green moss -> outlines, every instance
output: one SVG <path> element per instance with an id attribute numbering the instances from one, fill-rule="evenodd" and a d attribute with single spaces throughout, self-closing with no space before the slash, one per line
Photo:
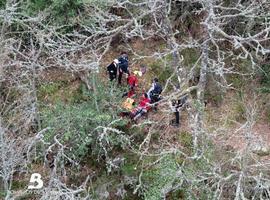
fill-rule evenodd
<path id="1" fill-rule="evenodd" d="M 184 147 L 185 147 L 188 152 L 191 152 L 193 147 L 193 141 L 192 134 L 186 131 L 183 131 L 179 133 L 179 140 Z"/>
<path id="2" fill-rule="evenodd" d="M 163 69 L 162 73 L 159 74 L 159 78 L 160 82 L 165 84 L 169 77 L 172 75 L 173 71 L 171 67 L 167 67 Z"/>
<path id="3" fill-rule="evenodd" d="M 162 43 L 164 44 L 160 44 L 159 47 L 160 51 L 162 51 L 166 49 L 167 45 L 166 43 Z"/>
<path id="4" fill-rule="evenodd" d="M 193 67 L 193 66 L 197 61 L 200 56 L 200 54 L 196 49 L 192 48 L 187 48 L 183 50 L 179 53 L 184 57 L 184 65 L 186 66 Z"/>
<path id="5" fill-rule="evenodd" d="M 230 74 L 232 75 L 228 75 L 227 80 L 229 84 L 232 84 L 232 87 L 239 89 L 244 87 L 245 85 L 245 81 L 242 76 L 235 74 Z"/>
<path id="6" fill-rule="evenodd" d="M 185 199 L 185 195 L 183 190 L 182 189 L 178 189 L 176 190 L 175 190 L 169 193 L 166 197 L 166 199 L 171 200 L 180 200 Z"/>
<path id="7" fill-rule="evenodd" d="M 165 84 L 168 78 L 172 75 L 173 71 L 173 67 L 172 69 L 171 65 L 164 65 L 164 63 L 160 61 L 158 61 L 151 63 L 149 66 L 149 71 L 151 71 L 151 76 L 154 77 L 158 77 L 160 83 Z M 171 57 L 169 56 L 167 59 L 168 59 Z"/>
<path id="8" fill-rule="evenodd" d="M 260 79 L 261 88 L 260 86 L 258 89 L 258 91 L 262 93 L 270 93 L 270 66 L 269 64 L 265 64 L 264 66 L 263 64 L 257 73 L 257 75 Z"/>
<path id="9" fill-rule="evenodd" d="M 238 59 L 231 61 L 233 60 L 228 61 L 227 65 L 233 65 L 234 67 L 234 71 L 240 74 L 232 74 L 227 75 L 227 80 L 228 84 L 232 84 L 233 87 L 237 89 L 240 89 L 245 87 L 252 77 L 246 76 L 242 76 L 241 74 L 252 74 L 253 72 L 252 68 L 252 64 L 250 60 L 248 59 Z"/>
<path id="10" fill-rule="evenodd" d="M 82 1 L 80 0 L 30 0 L 32 1 L 28 1 L 23 4 L 24 8 L 23 11 L 27 14 L 33 16 L 37 14 L 39 12 L 45 10 L 49 12 L 50 22 L 50 23 L 59 24 L 74 25 L 71 23 L 75 20 L 74 19 L 78 14 L 78 10 L 82 11 L 83 5 Z"/>
<path id="11" fill-rule="evenodd" d="M 18 199 L 15 200 L 24 200 L 37 199 L 39 198 L 37 194 L 33 194 L 29 193 L 30 194 L 26 194 Z"/>
<path id="12" fill-rule="evenodd" d="M 137 168 L 139 157 L 136 155 L 132 153 L 125 153 L 124 151 L 123 155 L 125 159 L 124 165 L 122 166 L 121 170 L 123 173 L 125 175 L 130 177 L 131 176 L 136 176 L 138 174 L 139 170 Z"/>
<path id="13" fill-rule="evenodd" d="M 135 175 L 137 171 L 136 170 L 136 164 L 130 163 L 132 164 L 126 164 L 122 167 L 122 171 L 124 175 L 130 176 L 134 176 Z"/>
<path id="14" fill-rule="evenodd" d="M 178 166 L 174 159 L 173 160 L 173 156 L 168 155 L 168 156 L 163 157 L 157 165 L 150 168 L 150 169 L 146 170 L 142 177 L 142 182 L 146 185 L 148 186 L 143 193 L 144 199 L 153 200 L 157 200 L 162 199 L 162 192 L 164 189 L 169 187 L 173 185 L 175 181 L 175 177 L 177 172 Z M 178 177 L 177 181 L 181 181 Z"/>
<path id="15" fill-rule="evenodd" d="M 246 74 L 247 73 L 251 73 L 253 72 L 252 65 L 252 61 L 251 63 L 250 59 L 237 59 L 232 61 L 234 66 L 235 66 L 235 70 L 240 73 Z"/>
<path id="16" fill-rule="evenodd" d="M 151 139 L 153 143 L 158 142 L 160 138 L 160 133 L 158 132 L 153 132 L 151 136 Z"/>
<path id="17" fill-rule="evenodd" d="M 0 3 L 0 8 L 4 7 L 6 4 L 6 0 L 1 0 Z"/>
<path id="18" fill-rule="evenodd" d="M 173 61 L 173 54 L 169 54 L 165 56 L 165 61 L 169 63 L 172 61 Z"/>
<path id="19" fill-rule="evenodd" d="M 148 70 L 153 74 L 159 74 L 161 71 L 163 66 L 161 62 L 156 61 L 149 64 L 149 66 L 150 69 Z"/>
<path id="20" fill-rule="evenodd" d="M 88 100 L 88 98 L 83 92 L 84 88 L 84 84 L 81 83 L 78 87 L 78 85 L 72 85 L 72 83 L 68 83 L 67 81 L 60 81 L 56 82 L 48 83 L 41 84 L 38 88 L 38 98 L 40 102 L 45 103 L 45 104 L 49 102 L 53 104 L 57 103 L 58 102 L 75 103 L 79 103 Z"/>
<path id="21" fill-rule="evenodd" d="M 28 182 L 26 181 L 17 180 L 13 180 L 11 189 L 17 191 L 15 190 L 19 190 L 25 188 L 28 184 Z"/>
<path id="22" fill-rule="evenodd" d="M 60 82 L 55 82 L 51 83 L 43 84 L 39 87 L 38 91 L 40 98 L 44 98 L 47 95 L 51 96 L 52 95 L 56 93 L 60 88 L 62 85 L 62 83 Z"/>
<path id="23" fill-rule="evenodd" d="M 208 102 L 212 102 L 214 106 L 215 105 L 217 106 L 221 104 L 223 100 L 223 96 L 222 95 L 220 92 L 221 91 L 215 90 L 207 90 L 205 93 L 205 98 L 207 101 Z"/>
<path id="24" fill-rule="evenodd" d="M 270 123 L 270 109 L 269 106 L 266 110 L 265 114 L 266 116 L 267 122 Z"/>
<path id="25" fill-rule="evenodd" d="M 270 88 L 270 64 L 266 65 L 267 64 L 263 65 L 262 65 L 260 73 L 261 77 L 261 81 L 260 79 L 261 84 L 265 86 L 269 86 Z"/>
<path id="26" fill-rule="evenodd" d="M 261 87 L 257 89 L 259 90 L 258 91 L 262 93 L 270 93 L 270 88 L 266 87 Z"/>
<path id="27" fill-rule="evenodd" d="M 235 116 L 235 120 L 237 121 L 241 121 L 245 120 L 245 107 L 243 103 L 239 102 L 237 103 L 236 101 L 234 108 Z"/>
<path id="28" fill-rule="evenodd" d="M 89 148 L 96 146 L 91 150 L 92 155 L 102 154 L 104 148 L 99 149 L 99 144 L 113 146 L 115 150 L 118 148 L 122 149 L 128 142 L 126 138 L 121 134 L 116 134 L 116 132 L 109 130 L 111 132 L 101 141 L 96 141 L 103 127 L 109 126 L 113 129 L 117 129 L 117 127 L 123 127 L 123 131 L 125 131 L 126 121 L 118 118 L 118 108 L 110 109 L 112 105 L 120 101 L 121 96 L 116 88 L 109 88 L 93 77 L 92 82 L 96 81 L 96 92 L 89 92 L 82 84 L 74 83 L 76 85 L 60 84 L 51 84 L 41 87 L 41 94 L 46 95 L 51 100 L 47 101 L 41 98 L 42 103 L 43 103 L 40 109 L 40 116 L 42 124 L 42 127 L 52 127 L 44 136 L 44 140 L 49 143 L 53 141 L 54 136 L 58 135 L 59 142 L 63 142 L 67 147 L 66 151 L 69 156 L 75 157 L 79 160 L 82 160 L 89 152 Z M 59 101 L 55 101 L 58 97 Z M 115 121 L 113 124 L 110 122 Z M 111 147 L 110 150 L 114 150 Z"/>
<path id="29" fill-rule="evenodd" d="M 1 190 L 0 191 L 0 199 L 4 199 L 4 197 L 5 197 L 7 193 L 5 191 Z"/>

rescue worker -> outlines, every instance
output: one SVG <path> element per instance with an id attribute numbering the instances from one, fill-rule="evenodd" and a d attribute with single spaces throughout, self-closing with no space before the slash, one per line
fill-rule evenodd
<path id="1" fill-rule="evenodd" d="M 110 81 L 114 81 L 112 80 L 116 79 L 117 75 L 117 71 L 119 62 L 118 59 L 114 59 L 112 63 L 111 64 L 107 66 L 107 73 L 108 71 Z"/>
<path id="2" fill-rule="evenodd" d="M 175 120 L 173 120 L 171 121 L 171 125 L 178 127 L 180 126 L 180 112 L 183 107 L 187 104 L 187 101 L 188 95 L 186 94 L 184 95 L 177 100 L 172 100 L 171 105 L 172 112 L 173 112 L 175 116 Z"/>
<path id="3" fill-rule="evenodd" d="M 145 114 L 149 111 L 151 107 L 150 106 L 150 100 L 147 94 L 148 93 L 144 93 L 138 106 L 138 107 L 133 110 L 132 110 L 131 114 L 131 118 L 134 120 L 136 120 L 140 117 Z"/>
<path id="4" fill-rule="evenodd" d="M 129 88 L 129 90 L 126 94 L 125 92 L 122 97 L 128 96 L 126 97 L 130 98 L 133 97 L 135 94 L 135 90 L 138 85 L 138 79 L 136 75 L 134 74 L 136 73 L 132 73 L 128 76 L 127 80 Z"/>
<path id="5" fill-rule="evenodd" d="M 147 93 L 151 100 L 151 103 L 154 103 L 159 101 L 160 99 L 160 95 L 162 91 L 162 87 L 158 81 L 158 79 L 156 78 L 154 78 L 152 84 L 151 88 L 149 89 Z"/>
<path id="6" fill-rule="evenodd" d="M 127 74 L 128 75 L 129 75 L 128 62 L 128 56 L 126 52 L 122 52 L 119 58 L 118 59 L 119 62 L 118 67 L 119 65 L 118 70 L 118 84 L 121 85 L 122 77 L 123 73 Z"/>
<path id="7" fill-rule="evenodd" d="M 141 64 L 140 67 L 140 71 L 142 74 L 143 76 L 146 72 L 146 66 L 143 64 Z"/>
<path id="8" fill-rule="evenodd" d="M 156 78 L 154 78 L 152 84 L 151 88 L 149 89 L 147 93 L 149 97 L 151 100 L 151 104 L 154 104 L 153 109 L 155 111 L 157 111 L 157 102 L 160 101 L 161 98 L 160 95 L 162 91 L 162 87 L 158 81 L 158 79 Z"/>

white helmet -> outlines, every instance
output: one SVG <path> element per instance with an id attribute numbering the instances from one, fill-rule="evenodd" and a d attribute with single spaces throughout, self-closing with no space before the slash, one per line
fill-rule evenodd
<path id="1" fill-rule="evenodd" d="M 118 59 L 114 59 L 113 62 L 117 64 L 119 64 L 119 60 Z"/>
<path id="2" fill-rule="evenodd" d="M 135 71 L 133 72 L 135 75 L 142 76 L 142 72 L 140 71 Z"/>

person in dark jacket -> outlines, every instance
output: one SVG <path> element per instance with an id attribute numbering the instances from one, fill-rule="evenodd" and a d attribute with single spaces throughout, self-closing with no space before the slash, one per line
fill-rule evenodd
<path id="1" fill-rule="evenodd" d="M 116 79 L 117 75 L 117 71 L 119 62 L 118 59 L 114 59 L 114 60 L 108 67 L 107 65 L 107 70 L 109 74 L 109 77 L 110 81 L 114 81 L 112 80 Z"/>
<path id="2" fill-rule="evenodd" d="M 125 73 L 129 75 L 128 62 L 128 56 L 126 52 L 122 52 L 120 57 L 118 59 L 119 62 L 118 75 L 119 73 L 118 78 L 118 84 L 121 85 L 121 82 L 123 73 Z"/>
<path id="3" fill-rule="evenodd" d="M 175 116 L 175 120 L 172 120 L 171 124 L 174 126 L 179 127 L 180 125 L 180 113 L 181 109 L 187 105 L 187 101 L 188 95 L 186 94 L 184 95 L 177 100 L 172 100 L 171 105 L 172 112 L 173 112 Z"/>
<path id="4" fill-rule="evenodd" d="M 147 93 L 151 100 L 151 103 L 155 103 L 159 101 L 160 99 L 160 95 L 162 91 L 162 87 L 158 81 L 158 79 L 156 78 L 154 78 L 152 84 L 151 88 L 149 89 Z"/>

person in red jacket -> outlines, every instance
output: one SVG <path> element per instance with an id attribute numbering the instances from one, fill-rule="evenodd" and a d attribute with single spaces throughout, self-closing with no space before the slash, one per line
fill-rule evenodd
<path id="1" fill-rule="evenodd" d="M 133 110 L 132 109 L 131 115 L 133 119 L 134 120 L 138 119 L 141 116 L 149 111 L 151 107 L 150 106 L 150 101 L 151 101 L 148 96 L 147 93 L 144 93 L 138 106 L 138 107 Z"/>
<path id="2" fill-rule="evenodd" d="M 135 89 L 138 85 L 138 79 L 134 73 L 133 73 L 131 74 L 130 74 L 127 81 L 128 81 L 129 89 L 128 96 L 129 98 L 133 96 L 135 93 Z"/>
<path id="3" fill-rule="evenodd" d="M 137 76 L 133 73 L 132 73 L 128 76 L 127 81 L 129 87 L 129 91 L 126 93 L 124 93 L 122 97 L 128 96 L 126 97 L 131 98 L 133 97 L 135 93 L 135 89 L 138 85 L 138 80 Z"/>

